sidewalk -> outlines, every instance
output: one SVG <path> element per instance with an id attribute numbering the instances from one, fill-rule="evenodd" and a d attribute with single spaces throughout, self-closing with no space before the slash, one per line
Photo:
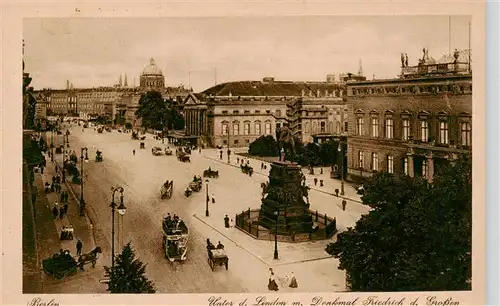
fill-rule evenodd
<path id="1" fill-rule="evenodd" d="M 330 168 L 328 167 L 314 167 L 314 175 L 309 174 L 309 170 L 306 168 L 301 168 L 306 178 L 306 184 L 313 190 L 334 196 L 335 189 L 341 189 L 341 181 L 330 178 Z M 237 154 L 232 154 L 230 164 L 227 163 L 227 155 L 224 150 L 222 161 L 218 156 L 218 150 L 214 149 L 204 149 L 202 154 L 208 159 L 224 164 L 239 168 L 240 164 L 237 164 L 237 158 L 245 158 L 249 160 L 251 165 L 254 169 L 254 175 L 257 174 L 268 176 L 271 165 L 271 163 L 252 157 L 247 157 Z M 344 181 L 344 187 L 345 195 L 339 197 L 356 203 L 363 204 L 360 195 L 358 195 L 356 189 L 348 183 Z M 265 170 L 261 170 L 261 166 L 262 162 L 268 168 Z M 323 179 L 324 186 L 320 188 L 320 180 Z M 314 178 L 318 179 L 317 186 L 314 185 Z M 323 168 L 323 174 L 319 174 L 321 168 Z"/>
<path id="2" fill-rule="evenodd" d="M 55 168 L 55 164 L 48 159 L 47 165 L 44 169 L 44 173 L 35 173 L 35 182 L 38 192 L 35 205 L 37 214 L 36 215 L 37 249 L 38 249 L 40 261 L 50 257 L 62 249 L 68 249 L 75 258 L 76 254 L 76 245 L 77 239 L 81 240 L 83 244 L 82 253 L 86 253 L 92 250 L 95 246 L 91 228 L 86 217 L 80 217 L 78 214 L 78 205 L 75 197 L 71 197 L 73 192 L 69 191 L 70 196 L 68 202 L 69 205 L 67 213 L 62 219 L 58 218 L 54 219 L 52 213 L 55 201 L 59 203 L 58 207 L 61 207 L 59 194 L 55 192 L 45 194 L 44 187 L 45 182 L 51 182 L 52 176 L 56 174 Z M 49 277 L 41 271 L 42 275 L 42 283 L 44 288 L 53 287 L 57 287 L 58 284 L 82 277 L 78 274 L 67 279 L 59 280 Z M 66 225 L 72 225 L 74 229 L 74 240 L 60 240 L 61 228 Z M 62 190 L 66 190 L 65 186 L 62 183 Z M 46 289 L 42 291 L 47 294 Z"/>

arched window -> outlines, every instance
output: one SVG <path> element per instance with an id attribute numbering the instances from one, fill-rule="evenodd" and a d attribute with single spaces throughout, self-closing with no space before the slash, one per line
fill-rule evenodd
<path id="1" fill-rule="evenodd" d="M 257 135 L 261 135 L 261 122 L 257 121 L 256 123 L 255 121 L 255 134 Z"/>
<path id="2" fill-rule="evenodd" d="M 332 121 L 329 122 L 328 132 L 331 134 L 335 133 L 334 132 L 334 125 Z"/>
<path id="3" fill-rule="evenodd" d="M 250 123 L 249 121 L 245 121 L 244 124 L 244 135 L 249 135 L 250 133 Z"/>
<path id="4" fill-rule="evenodd" d="M 238 121 L 234 121 L 233 124 L 233 135 L 239 135 L 239 123 Z"/>

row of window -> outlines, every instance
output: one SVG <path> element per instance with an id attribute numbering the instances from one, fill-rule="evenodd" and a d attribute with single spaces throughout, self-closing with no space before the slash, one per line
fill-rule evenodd
<path id="1" fill-rule="evenodd" d="M 274 113 L 276 117 L 281 117 L 281 111 L 280 109 L 276 109 Z M 232 113 L 233 115 L 237 115 L 241 113 L 240 112 L 239 110 L 233 110 Z M 228 115 L 229 113 L 229 111 L 227 110 L 223 110 L 220 112 L 224 115 Z M 244 110 L 242 114 L 251 114 L 251 111 L 249 110 Z M 254 110 L 254 114 L 259 114 L 262 112 L 259 110 Z M 271 114 L 271 110 L 267 109 L 269 110 L 265 110 L 266 115 L 267 114 Z"/>
<path id="2" fill-rule="evenodd" d="M 379 171 L 380 162 L 378 153 L 373 152 L 371 155 L 371 171 Z M 386 166 L 385 170 L 389 173 L 394 173 L 394 156 L 390 155 L 387 155 L 385 160 Z M 429 167 L 427 159 L 422 159 L 422 176 L 428 179 L 429 171 Z M 365 156 L 364 151 L 358 151 L 358 167 L 361 169 L 365 169 L 364 156 Z M 403 157 L 403 170 L 405 175 L 409 175 L 409 161 L 408 157 Z"/>
<path id="3" fill-rule="evenodd" d="M 471 127 L 471 123 L 467 121 L 463 121 L 459 123 L 460 133 L 460 143 L 464 146 L 470 146 L 472 134 Z M 449 122 L 445 121 L 440 121 L 438 125 L 438 137 L 437 141 L 441 144 L 449 144 Z M 419 131 L 418 139 L 422 142 L 428 142 L 430 138 L 429 125 L 429 121 L 424 119 L 419 121 Z M 394 139 L 394 118 L 386 118 L 384 124 L 384 137 L 388 139 Z M 406 141 L 409 140 L 412 135 L 411 124 L 410 119 L 402 119 L 402 132 L 401 139 Z M 370 137 L 380 137 L 379 132 L 379 118 L 370 118 Z M 356 119 L 356 135 L 363 136 L 364 134 L 364 126 L 365 122 L 364 118 L 360 117 Z"/>
<path id="4" fill-rule="evenodd" d="M 241 135 L 251 135 L 251 123 L 249 122 L 244 122 L 243 125 L 243 134 Z M 227 122 L 223 122 L 221 126 L 221 133 L 223 136 L 227 136 L 229 132 L 229 123 Z M 239 122 L 233 122 L 232 127 L 232 135 L 240 135 L 240 126 Z M 256 135 L 262 135 L 261 124 L 260 122 L 255 122 L 254 125 L 253 134 Z M 264 135 L 271 135 L 272 131 L 271 124 L 271 122 L 265 122 L 264 127 Z"/>
<path id="5" fill-rule="evenodd" d="M 304 132 L 307 133 L 313 133 L 311 134 L 320 133 L 326 133 L 326 122 L 322 121 L 318 126 L 317 122 L 313 122 L 311 125 L 306 121 L 304 124 Z M 335 130 L 333 121 L 330 121 L 328 125 L 328 133 L 335 133 L 339 134 L 342 133 L 342 126 L 341 124 L 338 120 L 335 125 Z M 348 127 L 348 123 L 344 121 L 344 132 L 347 132 Z"/>

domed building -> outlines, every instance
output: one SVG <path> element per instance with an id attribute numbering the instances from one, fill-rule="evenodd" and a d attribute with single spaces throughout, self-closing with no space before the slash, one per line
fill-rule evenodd
<path id="1" fill-rule="evenodd" d="M 161 70 L 156 65 L 153 58 L 150 59 L 150 64 L 145 67 L 140 77 L 140 87 L 149 88 L 164 88 L 165 84 L 165 79 Z"/>

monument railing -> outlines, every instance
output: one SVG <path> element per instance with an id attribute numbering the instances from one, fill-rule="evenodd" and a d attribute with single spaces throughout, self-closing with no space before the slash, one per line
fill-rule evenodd
<path id="1" fill-rule="evenodd" d="M 288 235 L 277 235 L 278 240 L 282 242 L 298 242 L 314 240 L 329 239 L 337 232 L 336 223 L 336 218 L 329 217 L 325 214 L 322 214 L 317 211 L 309 210 L 310 213 L 314 222 L 314 227 L 310 233 L 291 233 Z M 274 236 L 273 229 L 269 230 L 259 226 L 259 209 L 248 209 L 235 216 L 235 227 L 259 240 L 274 240 Z"/>

